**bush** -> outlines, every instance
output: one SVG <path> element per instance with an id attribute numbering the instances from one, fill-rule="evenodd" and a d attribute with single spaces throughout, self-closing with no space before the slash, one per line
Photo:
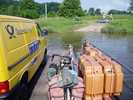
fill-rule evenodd
<path id="1" fill-rule="evenodd" d="M 48 15 L 48 17 L 54 17 L 58 15 L 54 12 L 49 12 Z"/>
<path id="2" fill-rule="evenodd" d="M 65 17 L 70 17 L 81 16 L 85 15 L 84 12 L 81 7 L 80 0 L 64 0 L 64 1 L 61 5 L 59 11 L 59 15 Z"/>

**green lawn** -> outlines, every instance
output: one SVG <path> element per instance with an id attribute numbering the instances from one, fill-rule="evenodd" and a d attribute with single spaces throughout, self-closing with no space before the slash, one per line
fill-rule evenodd
<path id="1" fill-rule="evenodd" d="M 103 34 L 104 33 L 115 34 L 133 34 L 133 16 L 125 15 L 116 15 L 111 23 L 102 29 Z"/>

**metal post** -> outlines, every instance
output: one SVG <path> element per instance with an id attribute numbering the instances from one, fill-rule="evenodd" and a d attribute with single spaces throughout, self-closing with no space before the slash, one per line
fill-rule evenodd
<path id="1" fill-rule="evenodd" d="M 45 17 L 47 20 L 47 3 L 45 3 Z"/>

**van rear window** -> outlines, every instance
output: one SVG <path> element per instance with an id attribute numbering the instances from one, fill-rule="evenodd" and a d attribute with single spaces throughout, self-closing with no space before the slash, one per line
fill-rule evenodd
<path id="1" fill-rule="evenodd" d="M 41 36 L 41 33 L 42 31 L 40 26 L 37 22 L 37 27 L 38 35 Z"/>

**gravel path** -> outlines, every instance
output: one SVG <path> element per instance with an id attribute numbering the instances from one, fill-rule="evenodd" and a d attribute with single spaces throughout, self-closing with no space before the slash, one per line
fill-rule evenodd
<path id="1" fill-rule="evenodd" d="M 75 32 L 101 32 L 101 29 L 107 24 L 102 23 L 104 24 L 100 23 L 94 23 L 92 24 L 87 26 L 79 29 L 75 30 Z"/>

